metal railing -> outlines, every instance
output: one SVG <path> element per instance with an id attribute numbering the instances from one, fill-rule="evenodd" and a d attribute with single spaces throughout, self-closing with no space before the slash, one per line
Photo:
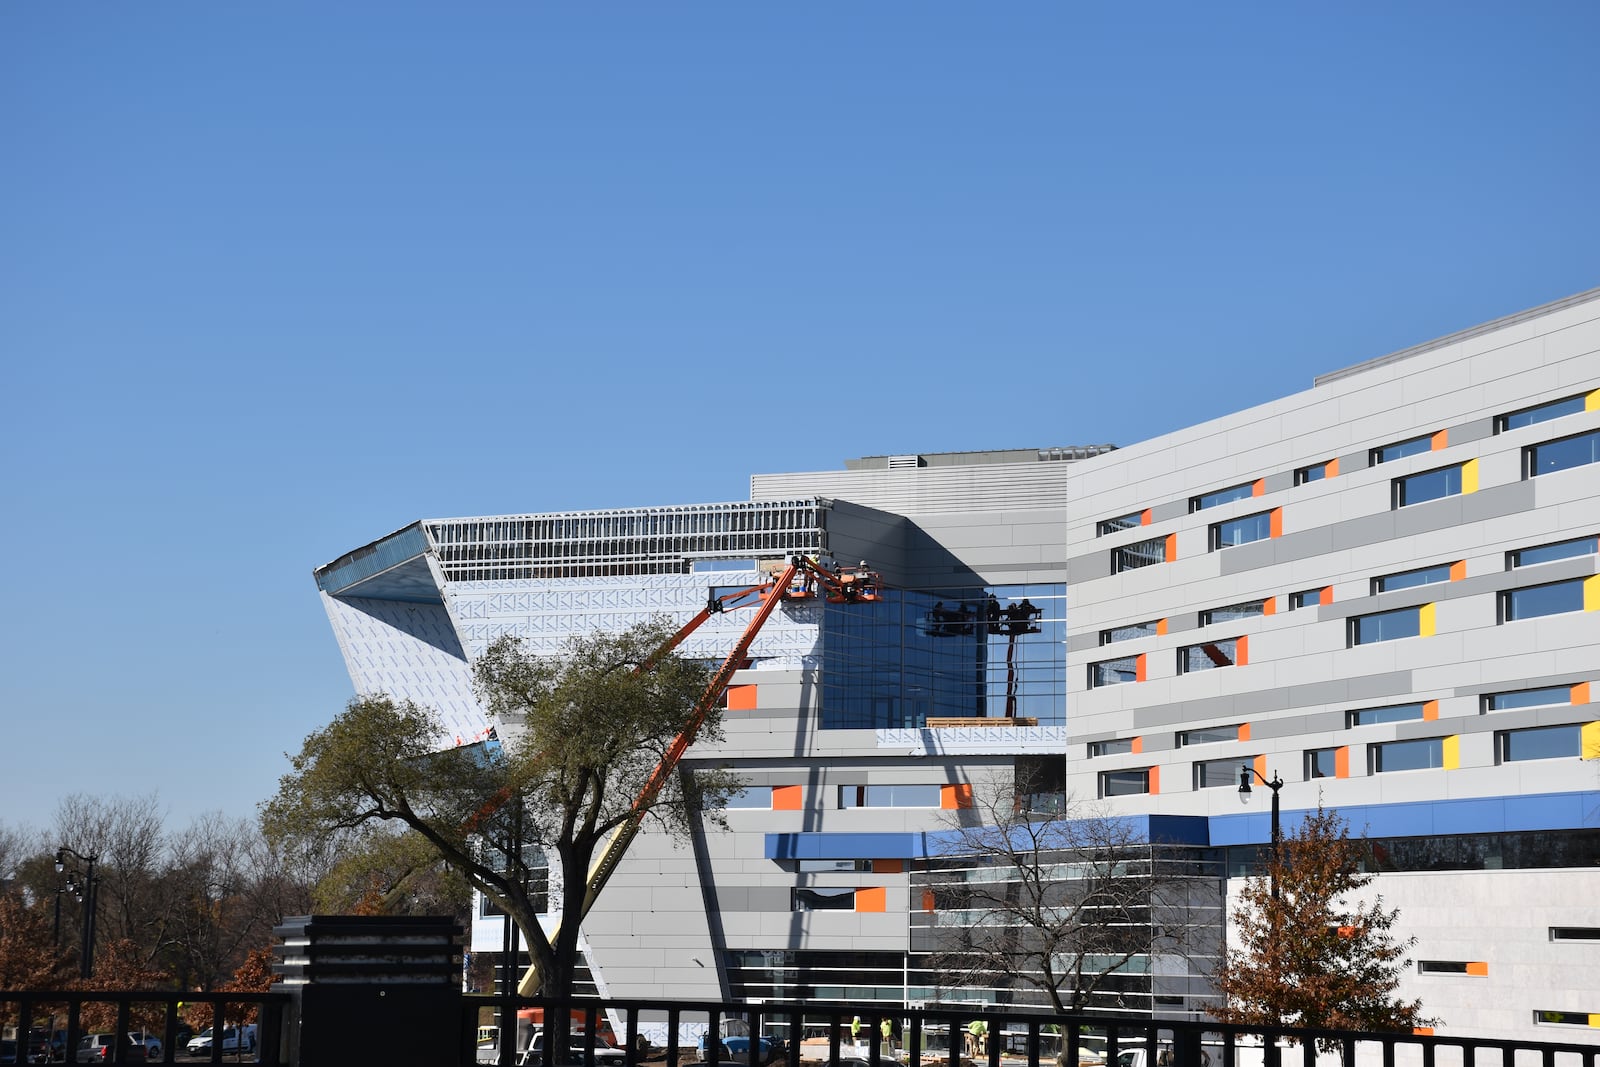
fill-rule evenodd
<path id="1" fill-rule="evenodd" d="M 93 1033 L 110 1033 L 121 1037 L 132 1032 L 148 1032 L 161 1041 L 161 1055 L 133 1060 L 122 1040 L 110 1045 L 110 1057 L 95 1062 L 204 1063 L 252 1062 L 287 1067 L 283 1038 L 290 996 L 286 993 L 185 993 L 170 991 L 25 991 L 0 991 L 0 1016 L 7 1026 L 15 1026 L 19 1062 L 76 1062 L 81 1039 Z M 188 1027 L 179 1010 L 192 1017 L 199 1006 L 207 1007 L 212 1034 L 221 1035 L 230 1027 L 249 1028 L 235 1049 L 225 1050 L 223 1040 L 213 1040 L 210 1054 L 190 1055 L 177 1039 L 186 1029 L 198 1036 L 206 1026 Z M 112 1017 L 111 1026 L 86 1026 L 84 1014 Z M 35 1049 L 31 1037 L 33 1029 L 45 1030 L 43 1050 Z M 140 1025 L 140 1019 L 159 1019 L 156 1027 Z M 49 1060 L 33 1059 L 40 1050 Z"/>

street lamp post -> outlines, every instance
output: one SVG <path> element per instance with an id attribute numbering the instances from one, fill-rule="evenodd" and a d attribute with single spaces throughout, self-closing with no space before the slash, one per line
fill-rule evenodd
<path id="1" fill-rule="evenodd" d="M 1270 781 L 1248 764 L 1241 765 L 1239 791 L 1241 797 L 1248 798 L 1252 791 L 1252 776 L 1271 790 L 1271 838 L 1272 862 L 1269 869 L 1271 899 L 1276 903 L 1279 899 L 1278 870 L 1281 845 L 1281 824 L 1280 791 L 1284 783 L 1276 772 Z"/>
<path id="2" fill-rule="evenodd" d="M 60 846 L 55 857 L 55 868 L 58 873 L 67 872 L 69 855 L 77 860 L 68 876 L 66 888 L 74 892 L 83 905 L 81 925 L 80 964 L 80 976 L 85 979 L 92 978 L 99 879 L 94 872 L 98 857 L 95 853 L 84 855 L 66 846 Z"/>

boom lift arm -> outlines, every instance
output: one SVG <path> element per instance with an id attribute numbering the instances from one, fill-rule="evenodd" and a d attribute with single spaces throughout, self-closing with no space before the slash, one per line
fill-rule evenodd
<path id="1" fill-rule="evenodd" d="M 617 828 L 588 873 L 580 919 L 588 914 L 641 828 L 643 821 L 737 670 L 742 669 L 751 646 L 781 600 L 814 598 L 820 586 L 826 599 L 835 602 L 872 602 L 881 599 L 880 577 L 863 563 L 855 568 L 825 568 L 813 558 L 796 555 L 781 573 L 767 583 L 708 598 L 707 605 L 635 671 L 647 671 L 685 640 L 711 617 L 757 594 L 758 609 L 692 709 L 684 728 L 676 735 L 635 800 L 626 819 Z M 537 964 L 532 962 L 519 983 L 518 995 L 530 996 L 540 985 Z"/>

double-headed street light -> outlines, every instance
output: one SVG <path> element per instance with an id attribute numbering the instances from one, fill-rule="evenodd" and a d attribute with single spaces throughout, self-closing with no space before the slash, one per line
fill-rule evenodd
<path id="1" fill-rule="evenodd" d="M 55 857 L 55 869 L 57 873 L 67 873 L 66 889 L 74 893 L 83 906 L 80 927 L 80 974 L 83 979 L 91 978 L 93 971 L 93 957 L 96 929 L 97 899 L 99 880 L 95 873 L 97 854 L 84 855 L 64 845 L 57 849 Z M 68 872 L 68 856 L 76 859 L 72 870 Z"/>
<path id="2" fill-rule="evenodd" d="M 1278 872 L 1281 844 L 1281 818 L 1279 793 L 1284 783 L 1276 772 L 1270 781 L 1250 764 L 1241 765 L 1239 791 L 1241 797 L 1248 798 L 1252 791 L 1252 776 L 1271 790 L 1271 835 L 1272 863 L 1269 869 L 1271 898 L 1275 903 L 1279 898 Z"/>

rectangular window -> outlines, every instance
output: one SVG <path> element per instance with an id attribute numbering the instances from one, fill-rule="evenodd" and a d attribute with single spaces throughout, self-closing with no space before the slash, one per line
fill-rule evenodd
<path id="1" fill-rule="evenodd" d="M 1530 707 L 1565 705 L 1571 704 L 1571 690 L 1569 686 L 1564 686 L 1538 688 L 1491 694 L 1484 696 L 1484 712 L 1504 711 Z"/>
<path id="2" fill-rule="evenodd" d="M 1241 757 L 1233 759 L 1208 761 L 1194 764 L 1195 789 L 1227 787 L 1237 788 L 1240 780 L 1240 766 L 1249 764 L 1252 757 Z"/>
<path id="3" fill-rule="evenodd" d="M 1210 527 L 1210 550 L 1215 551 L 1269 538 L 1271 534 L 1271 512 L 1262 512 L 1215 524 Z"/>
<path id="4" fill-rule="evenodd" d="M 1549 927 L 1549 940 L 1554 941 L 1600 941 L 1600 927 Z"/>
<path id="5" fill-rule="evenodd" d="M 1103 645 L 1157 635 L 1158 631 L 1158 621 L 1153 620 L 1146 622 L 1132 623 L 1100 631 L 1100 643 Z"/>
<path id="6" fill-rule="evenodd" d="M 1291 593 L 1288 598 L 1288 606 L 1290 610 L 1296 610 L 1301 608 L 1318 606 L 1321 602 L 1322 589 L 1312 589 Z"/>
<path id="7" fill-rule="evenodd" d="M 1497 433 L 1535 424 L 1585 410 L 1586 399 L 1584 395 L 1578 395 L 1529 407 L 1496 417 L 1495 433 Z"/>
<path id="8" fill-rule="evenodd" d="M 1376 744 L 1369 747 L 1372 774 L 1423 769 L 1435 769 L 1443 767 L 1443 738 L 1427 738 L 1423 739 Z"/>
<path id="9" fill-rule="evenodd" d="M 846 888 L 796 887 L 791 890 L 791 911 L 836 910 L 853 911 L 855 906 L 854 898 L 855 888 Z"/>
<path id="10" fill-rule="evenodd" d="M 1600 539 L 1592 536 L 1517 550 L 1508 553 L 1508 569 L 1512 569 L 1591 554 L 1595 554 L 1600 546 Z"/>
<path id="11" fill-rule="evenodd" d="M 801 859 L 796 861 L 796 870 L 800 873 L 843 873 L 871 871 L 873 861 L 865 859 Z"/>
<path id="12" fill-rule="evenodd" d="M 1204 626 L 1215 623 L 1235 621 L 1262 616 L 1265 614 L 1267 600 L 1250 601 L 1207 610 L 1200 613 L 1200 625 Z"/>
<path id="13" fill-rule="evenodd" d="M 1353 617 L 1350 621 L 1350 645 L 1360 645 L 1419 636 L 1421 632 L 1421 605 L 1368 615 Z"/>
<path id="14" fill-rule="evenodd" d="M 1407 721 L 1421 721 L 1424 717 L 1424 703 L 1412 703 L 1401 705 L 1350 711 L 1346 713 L 1346 728 L 1377 724 Z"/>
<path id="15" fill-rule="evenodd" d="M 1567 1025 L 1585 1027 L 1590 1026 L 1591 1013 L 1585 1011 L 1537 1010 L 1533 1012 L 1535 1025 Z"/>
<path id="16" fill-rule="evenodd" d="M 1178 653 L 1178 670 L 1180 674 L 1189 673 L 1236 665 L 1238 638 L 1230 638 L 1179 648 Z"/>
<path id="17" fill-rule="evenodd" d="M 1190 511 L 1195 512 L 1236 500 L 1253 496 L 1253 483 L 1248 483 L 1190 498 Z"/>
<path id="18" fill-rule="evenodd" d="M 1134 749 L 1134 738 L 1121 738 L 1101 741 L 1090 742 L 1087 747 L 1087 753 L 1090 758 L 1118 754 L 1132 753 Z"/>
<path id="19" fill-rule="evenodd" d="M 1376 594 L 1425 585 L 1450 581 L 1451 577 L 1452 565 L 1447 563 L 1374 578 L 1372 582 L 1372 593 Z"/>
<path id="20" fill-rule="evenodd" d="M 1112 549 L 1112 572 L 1116 573 L 1166 562 L 1166 539 L 1162 537 L 1148 540 Z"/>
<path id="21" fill-rule="evenodd" d="M 1326 477 L 1328 464 L 1324 462 L 1297 469 L 1294 473 L 1294 485 L 1300 485 L 1322 480 Z"/>
<path id="22" fill-rule="evenodd" d="M 1432 447 L 1432 435 L 1430 434 L 1372 449 L 1370 455 L 1370 462 L 1375 465 L 1412 455 L 1430 451 Z"/>
<path id="23" fill-rule="evenodd" d="M 1307 779 L 1320 778 L 1334 778 L 1337 774 L 1337 749 L 1333 748 L 1313 749 L 1306 752 L 1305 774 Z"/>
<path id="24" fill-rule="evenodd" d="M 1581 726 L 1574 724 L 1500 732 L 1496 737 L 1498 759 L 1502 763 L 1561 758 L 1575 758 L 1581 755 Z"/>
<path id="25" fill-rule="evenodd" d="M 1147 794 L 1149 790 L 1149 768 L 1102 772 L 1099 776 L 1100 796 L 1105 797 L 1142 794 Z"/>
<path id="26" fill-rule="evenodd" d="M 1507 622 L 1573 612 L 1584 611 L 1584 578 L 1564 581 L 1509 590 L 1501 593 L 1501 619 Z"/>
<path id="27" fill-rule="evenodd" d="M 924 785 L 908 784 L 885 784 L 881 785 L 848 785 L 839 787 L 839 808 L 871 807 L 884 808 L 939 808 L 941 804 L 941 787 L 937 784 Z"/>
<path id="28" fill-rule="evenodd" d="M 1142 524 L 1142 512 L 1135 512 L 1114 518 L 1097 521 L 1096 536 L 1101 536 L 1136 527 Z"/>
<path id="29" fill-rule="evenodd" d="M 1137 681 L 1137 656 L 1131 656 L 1089 664 L 1089 688 L 1095 688 L 1133 682 Z"/>
<path id="30" fill-rule="evenodd" d="M 1399 508 L 1461 494 L 1462 488 L 1462 464 L 1419 473 L 1394 479 L 1392 484 L 1393 508 Z"/>
<path id="31" fill-rule="evenodd" d="M 742 809 L 772 809 L 772 787 L 748 787 L 728 797 L 726 804 L 727 809 L 731 810 Z"/>
<path id="32" fill-rule="evenodd" d="M 1178 732 L 1176 741 L 1180 747 L 1191 745 L 1240 740 L 1240 729 L 1238 725 L 1226 725 Z"/>
<path id="33" fill-rule="evenodd" d="M 1524 450 L 1524 475 L 1529 478 L 1600 462 L 1600 429 L 1566 438 L 1530 446 Z"/>
<path id="34" fill-rule="evenodd" d="M 1418 960 L 1417 964 L 1418 974 L 1459 974 L 1464 975 L 1468 973 L 1468 961 L 1461 961 Z"/>

